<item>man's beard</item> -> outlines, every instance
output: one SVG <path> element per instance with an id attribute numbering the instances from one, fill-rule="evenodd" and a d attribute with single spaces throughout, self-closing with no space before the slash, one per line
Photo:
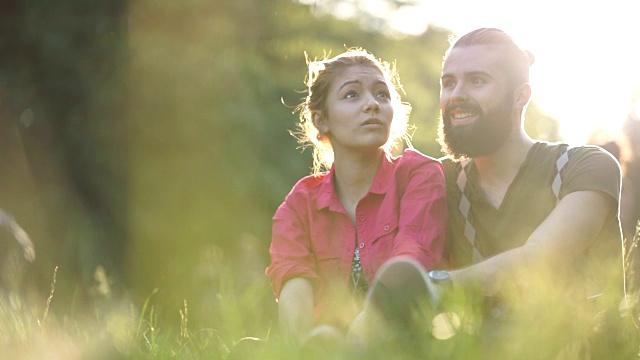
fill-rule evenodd
<path id="1" fill-rule="evenodd" d="M 438 140 L 444 153 L 456 161 L 465 158 L 472 158 L 491 155 L 495 153 L 506 141 L 514 126 L 511 118 L 513 107 L 510 105 L 514 103 L 507 97 L 500 104 L 486 112 L 482 112 L 480 108 L 472 104 L 452 105 L 448 106 L 443 113 L 439 128 L 439 136 Z M 452 125 L 449 115 L 449 107 L 460 107 L 471 110 L 478 115 L 477 119 L 473 123 L 457 126 Z"/>

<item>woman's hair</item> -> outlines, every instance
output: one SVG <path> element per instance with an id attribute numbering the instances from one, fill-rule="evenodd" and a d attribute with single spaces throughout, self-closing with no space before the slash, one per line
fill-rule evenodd
<path id="1" fill-rule="evenodd" d="M 393 110 L 393 117 L 389 139 L 383 147 L 385 152 L 390 153 L 394 148 L 399 147 L 402 138 L 410 145 L 409 136 L 407 132 L 408 126 L 408 119 L 411 107 L 408 103 L 403 103 L 398 90 L 402 90 L 395 64 L 376 59 L 373 55 L 360 48 L 352 48 L 334 58 L 310 61 L 307 57 L 308 74 L 305 80 L 307 87 L 307 95 L 303 102 L 295 108 L 299 113 L 298 132 L 291 132 L 304 149 L 309 146 L 313 147 L 313 164 L 312 173 L 316 174 L 323 170 L 331 169 L 334 159 L 333 149 L 328 137 L 324 134 L 320 133 L 313 123 L 313 114 L 318 111 L 326 112 L 326 102 L 330 88 L 338 73 L 351 66 L 370 66 L 379 70 L 383 76 L 389 89 L 391 102 Z"/>
<path id="2" fill-rule="evenodd" d="M 535 62 L 535 58 L 533 54 L 526 50 L 521 50 L 512 38 L 500 29 L 492 28 L 481 28 L 468 33 L 456 40 L 447 52 L 445 56 L 445 61 L 452 49 L 468 46 L 480 45 L 500 47 L 503 55 L 502 62 L 504 72 L 509 80 L 510 85 L 514 87 L 518 86 L 529 81 L 529 67 Z"/>

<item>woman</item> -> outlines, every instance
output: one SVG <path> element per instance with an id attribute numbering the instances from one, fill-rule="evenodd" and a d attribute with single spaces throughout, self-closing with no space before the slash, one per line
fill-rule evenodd
<path id="1" fill-rule="evenodd" d="M 379 267 L 390 258 L 401 255 L 410 256 L 429 269 L 441 260 L 447 219 L 444 174 L 440 163 L 412 149 L 406 150 L 401 156 L 393 157 L 391 151 L 399 146 L 402 139 L 409 140 L 406 134 L 410 105 L 401 102 L 397 89 L 401 86 L 393 65 L 383 62 L 361 49 L 352 49 L 331 59 L 309 62 L 308 96 L 298 107 L 300 121 L 298 138 L 301 144 L 314 146 L 314 173 L 300 180 L 287 196 L 273 218 L 273 231 L 270 252 L 272 262 L 265 272 L 270 278 L 279 305 L 280 321 L 285 330 L 301 343 L 320 325 L 329 325 L 342 332 L 360 310 L 357 305 Z"/>

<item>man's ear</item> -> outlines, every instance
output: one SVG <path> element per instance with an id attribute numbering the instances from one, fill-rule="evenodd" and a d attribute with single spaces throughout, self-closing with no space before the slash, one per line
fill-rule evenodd
<path id="1" fill-rule="evenodd" d="M 525 107 L 529 103 L 531 96 L 531 88 L 529 83 L 526 82 L 516 87 L 515 91 L 514 104 L 516 107 L 521 109 Z"/>
<path id="2" fill-rule="evenodd" d="M 322 112 L 323 111 L 316 111 L 312 113 L 312 121 L 317 130 L 321 133 L 325 133 L 328 132 L 328 128 L 326 122 L 325 123 L 325 118 Z"/>

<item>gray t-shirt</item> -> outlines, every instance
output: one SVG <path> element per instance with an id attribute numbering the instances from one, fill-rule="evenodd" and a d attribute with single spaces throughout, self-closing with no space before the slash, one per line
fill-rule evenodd
<path id="1" fill-rule="evenodd" d="M 496 208 L 487 201 L 477 181 L 477 172 L 473 164 L 467 169 L 466 195 L 471 205 L 469 213 L 475 232 L 475 244 L 484 259 L 523 245 L 532 233 L 548 216 L 554 208 L 557 200 L 552 190 L 552 183 L 557 172 L 556 162 L 563 151 L 568 148 L 566 144 L 539 141 L 534 144 L 505 195 L 500 207 Z M 572 192 L 586 190 L 600 191 L 610 195 L 618 205 L 620 196 L 621 176 L 619 164 L 610 154 L 595 146 L 572 147 L 569 152 L 569 160 L 561 171 L 562 185 L 559 195 L 559 199 Z M 611 213 L 584 258 L 579 259 L 574 265 L 586 277 L 597 282 L 600 289 L 591 289 L 587 291 L 600 291 L 603 287 L 620 285 L 621 281 L 611 284 L 609 276 L 600 276 L 603 269 L 621 275 L 622 237 L 619 222 L 618 211 Z M 448 237 L 449 255 L 455 268 L 465 267 L 472 264 L 472 247 L 464 234 L 466 219 L 459 210 L 462 194 L 456 182 L 461 168 L 460 164 L 447 159 L 443 161 L 447 186 L 449 217 Z"/>

